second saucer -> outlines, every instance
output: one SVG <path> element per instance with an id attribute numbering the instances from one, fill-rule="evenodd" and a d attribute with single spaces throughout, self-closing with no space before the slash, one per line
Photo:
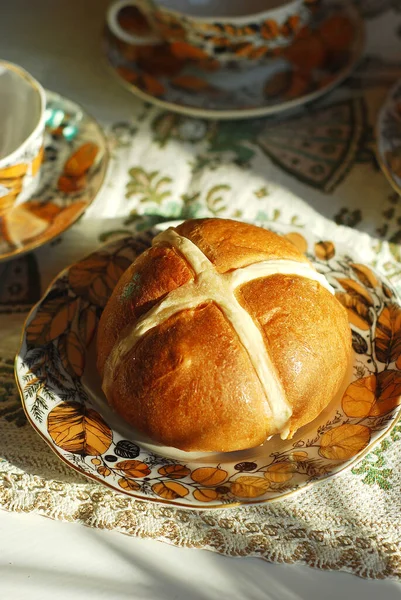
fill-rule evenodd
<path id="1" fill-rule="evenodd" d="M 311 23 L 300 31 L 293 43 L 275 58 L 248 69 L 239 69 L 236 63 L 222 67 L 209 60 L 201 60 L 191 52 L 191 47 L 182 42 L 179 53 L 167 43 L 139 48 L 120 40 L 107 27 L 104 36 L 104 51 L 112 71 L 129 90 L 141 98 L 169 110 L 198 117 L 226 119 L 249 118 L 273 114 L 298 106 L 316 99 L 340 83 L 351 73 L 362 53 L 365 34 L 363 20 L 355 8 L 347 2 L 337 3 L 324 3 L 316 12 Z"/>

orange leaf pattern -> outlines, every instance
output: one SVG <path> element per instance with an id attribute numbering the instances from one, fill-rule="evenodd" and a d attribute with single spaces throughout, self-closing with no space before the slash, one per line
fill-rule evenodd
<path id="1" fill-rule="evenodd" d="M 61 360 L 64 367 L 69 374 L 74 377 L 75 376 L 81 377 L 83 373 L 85 364 L 85 351 L 80 340 L 74 331 L 69 331 L 68 333 L 59 337 L 58 342 L 58 348 Z"/>
<path id="2" fill-rule="evenodd" d="M 201 484 L 205 486 L 215 486 L 220 484 L 227 478 L 228 472 L 220 468 L 208 467 L 203 467 L 196 469 L 192 472 L 191 477 L 194 481 Z"/>
<path id="3" fill-rule="evenodd" d="M 239 497 L 248 498 L 255 498 L 262 495 L 267 491 L 270 486 L 270 482 L 263 477 L 249 476 L 240 476 L 232 483 L 230 487 L 232 494 Z"/>
<path id="4" fill-rule="evenodd" d="M 97 468 L 97 472 L 102 476 L 104 477 L 108 477 L 111 473 L 111 470 L 108 468 L 102 465 Z"/>
<path id="5" fill-rule="evenodd" d="M 370 412 L 370 416 L 380 416 L 385 414 L 392 410 L 401 403 L 401 372 L 394 370 L 385 370 L 378 374 L 377 379 L 377 398 L 375 403 L 374 403 Z"/>
<path id="6" fill-rule="evenodd" d="M 44 302 L 27 328 L 26 333 L 28 343 L 37 346 L 42 345 L 55 339 L 61 335 L 66 329 L 68 325 L 73 319 L 75 315 L 79 300 L 70 298 L 64 294 L 56 296 L 50 294 L 48 299 Z"/>
<path id="7" fill-rule="evenodd" d="M 183 478 L 187 476 L 191 473 L 191 470 L 185 466 L 180 464 L 175 464 L 171 465 L 164 466 L 158 469 L 158 473 L 163 476 L 167 477 L 171 479 L 179 479 Z"/>
<path id="8" fill-rule="evenodd" d="M 332 258 L 335 254 L 335 249 L 334 244 L 330 241 L 321 241 L 316 243 L 314 248 L 316 257 L 321 260 L 328 260 Z"/>
<path id="9" fill-rule="evenodd" d="M 66 451 L 74 454 L 89 455 L 101 455 L 110 447 L 112 440 L 112 435 L 111 430 L 99 414 L 92 409 L 87 409 L 83 405 L 76 402 L 63 402 L 51 410 L 48 416 L 47 423 L 47 429 L 54 443 L 59 447 Z"/>
<path id="10" fill-rule="evenodd" d="M 108 300 L 116 284 L 123 273 L 128 267 L 130 263 L 128 259 L 122 256 L 116 256 L 110 257 L 101 253 L 83 260 L 72 267 L 69 272 L 69 283 L 74 292 L 97 306 L 104 307 Z"/>
<path id="11" fill-rule="evenodd" d="M 348 294 L 348 295 L 362 303 L 368 306 L 374 306 L 373 300 L 370 294 L 364 286 L 355 281 L 351 279 L 343 278 L 345 279 L 338 279 L 338 281 Z"/>
<path id="12" fill-rule="evenodd" d="M 119 470 L 124 472 L 127 476 L 135 478 L 141 478 L 146 476 L 150 474 L 150 470 L 149 466 L 145 463 L 137 460 L 127 460 L 116 463 L 115 468 Z"/>
<path id="13" fill-rule="evenodd" d="M 350 323 L 362 330 L 367 331 L 373 323 L 373 318 L 366 303 L 358 299 L 358 298 L 347 293 L 336 292 L 336 297 L 346 309 Z"/>
<path id="14" fill-rule="evenodd" d="M 342 408 L 347 416 L 356 418 L 365 417 L 369 414 L 376 398 L 376 386 L 377 382 L 375 374 L 355 381 L 347 388 L 342 400 Z"/>
<path id="15" fill-rule="evenodd" d="M 172 500 L 179 498 L 182 498 L 189 494 L 189 490 L 185 486 L 177 482 L 166 481 L 165 483 L 161 482 L 155 483 L 152 487 L 153 492 L 160 497 L 165 499 Z"/>
<path id="16" fill-rule="evenodd" d="M 140 484 L 136 481 L 125 478 L 121 478 L 118 480 L 118 484 L 122 489 L 132 491 L 138 491 L 140 488 Z"/>
<path id="17" fill-rule="evenodd" d="M 379 283 L 377 278 L 373 271 L 366 266 L 361 264 L 354 263 L 350 265 L 358 278 L 364 286 L 373 289 L 378 287 Z"/>
<path id="18" fill-rule="evenodd" d="M 319 454 L 324 457 L 333 460 L 346 460 L 354 456 L 366 447 L 370 440 L 370 429 L 364 425 L 345 424 L 332 428 L 323 435 L 320 441 L 320 447 Z"/>
<path id="19" fill-rule="evenodd" d="M 296 232 L 291 232 L 285 235 L 285 237 L 295 245 L 300 252 L 305 253 L 306 253 L 308 247 L 306 239 L 300 233 Z"/>
<path id="20" fill-rule="evenodd" d="M 384 307 L 379 317 L 377 322 L 375 344 L 375 350 L 377 359 L 381 362 L 387 364 L 395 361 L 401 356 L 401 310 L 399 306 L 395 304 L 390 304 Z"/>
<path id="21" fill-rule="evenodd" d="M 98 148 L 96 144 L 88 142 L 78 148 L 67 160 L 64 166 L 64 174 L 70 177 L 79 177 L 85 174 L 93 164 L 98 153 Z"/>
<path id="22" fill-rule="evenodd" d="M 80 312 L 79 317 L 78 323 L 79 335 L 81 340 L 86 347 L 90 344 L 93 338 L 98 320 L 97 315 L 96 308 L 90 306 Z"/>
<path id="23" fill-rule="evenodd" d="M 215 489 L 205 488 L 200 488 L 195 490 L 194 489 L 193 494 L 194 498 L 200 502 L 211 502 L 216 500 L 219 498 L 219 494 Z"/>
<path id="24" fill-rule="evenodd" d="M 296 469 L 294 465 L 290 463 L 276 463 L 268 467 L 264 477 L 273 483 L 284 483 L 290 480 L 293 476 Z"/>
<path id="25" fill-rule="evenodd" d="M 290 457 L 291 460 L 295 462 L 304 462 L 308 457 L 308 453 L 304 451 L 293 451 L 295 452 L 291 452 Z"/>

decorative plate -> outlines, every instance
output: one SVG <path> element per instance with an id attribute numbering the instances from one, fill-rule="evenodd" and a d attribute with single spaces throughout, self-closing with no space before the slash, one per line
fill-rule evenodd
<path id="1" fill-rule="evenodd" d="M 390 91 L 386 99 L 379 112 L 377 124 L 377 154 L 380 165 L 384 173 L 392 186 L 398 194 L 401 194 L 401 80 L 399 80 Z"/>
<path id="2" fill-rule="evenodd" d="M 199 509 L 268 502 L 286 496 L 332 476 L 355 464 L 391 429 L 399 415 L 401 396 L 401 307 L 393 289 L 379 275 L 360 263 L 351 250 L 344 250 L 329 241 L 321 241 L 301 230 L 275 225 L 274 229 L 284 234 L 306 253 L 320 272 L 325 274 L 348 312 L 353 336 L 354 361 L 341 392 L 315 421 L 301 429 L 292 440 L 281 441 L 277 436 L 257 448 L 230 453 L 188 453 L 157 444 L 133 429 L 110 409 L 102 393 L 95 365 L 95 336 L 100 315 L 118 279 L 134 258 L 148 246 L 155 231 L 121 239 L 104 247 L 62 272 L 53 283 L 42 300 L 30 313 L 23 332 L 22 344 L 16 359 L 15 370 L 24 409 L 31 424 L 62 460 L 81 473 L 116 490 L 143 499 Z"/>
<path id="3" fill-rule="evenodd" d="M 0 215 L 0 261 L 12 258 L 32 250 L 48 242 L 59 235 L 74 223 L 94 200 L 102 185 L 105 175 L 108 162 L 107 142 L 99 125 L 85 110 L 75 103 L 51 91 L 46 91 L 47 101 L 44 158 L 40 173 L 40 180 L 33 196 L 23 203 L 14 205 L 10 210 Z"/>
<path id="4" fill-rule="evenodd" d="M 170 110 L 194 116 L 224 119 L 247 118 L 278 113 L 314 100 L 342 82 L 351 72 L 360 57 L 364 43 L 364 21 L 351 3 L 339 2 L 324 2 L 315 15 L 310 28 L 304 28 L 301 35 L 283 55 L 242 70 L 234 64 L 223 68 L 209 60 L 200 60 L 190 48 L 180 48 L 180 55 L 173 54 L 168 44 L 146 47 L 145 51 L 120 41 L 107 29 L 104 38 L 104 52 L 112 70 L 127 88 L 142 99 Z"/>

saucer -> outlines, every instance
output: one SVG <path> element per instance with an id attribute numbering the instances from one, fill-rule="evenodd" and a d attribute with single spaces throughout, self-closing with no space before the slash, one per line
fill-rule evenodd
<path id="1" fill-rule="evenodd" d="M 376 129 L 377 145 L 376 149 L 379 163 L 383 172 L 396 192 L 401 195 L 401 80 L 398 80 L 389 93 L 379 112 Z"/>
<path id="2" fill-rule="evenodd" d="M 335 289 L 339 300 L 346 307 L 352 332 L 353 361 L 341 390 L 317 419 L 300 429 L 291 440 L 281 440 L 277 435 L 258 447 L 236 452 L 206 453 L 185 452 L 158 444 L 130 426 L 110 408 L 102 391 L 100 378 L 96 368 L 96 332 L 101 314 L 119 278 L 136 256 L 148 248 L 154 235 L 160 230 L 178 223 L 165 223 L 154 230 L 134 234 L 106 245 L 62 272 L 53 282 L 42 299 L 32 310 L 24 326 L 21 346 L 15 361 L 15 373 L 24 410 L 31 425 L 64 463 L 87 477 L 111 488 L 137 498 L 194 509 L 220 508 L 269 502 L 286 497 L 333 477 L 356 464 L 395 426 L 401 411 L 401 347 L 395 343 L 390 326 L 401 318 L 400 300 L 389 284 L 380 275 L 361 263 L 353 248 L 317 238 L 312 234 L 292 226 L 269 223 L 269 228 L 287 237 L 302 250 Z"/>
<path id="3" fill-rule="evenodd" d="M 33 195 L 25 202 L 16 204 L 0 216 L 0 262 L 13 258 L 37 248 L 57 237 L 77 220 L 94 200 L 102 185 L 106 171 L 108 160 L 107 142 L 100 126 L 82 107 L 66 98 L 47 90 L 46 119 L 46 129 L 44 143 L 44 156 L 40 174 L 40 179 Z"/>
<path id="4" fill-rule="evenodd" d="M 211 60 L 203 61 L 188 58 L 190 46 L 180 57 L 173 55 L 167 43 L 143 49 L 123 43 L 106 29 L 103 41 L 104 52 L 112 71 L 123 85 L 140 98 L 166 109 L 193 116 L 225 119 L 248 118 L 273 114 L 299 106 L 316 99 L 341 83 L 352 71 L 361 55 L 364 44 L 365 31 L 363 19 L 350 3 L 325 3 L 315 13 L 311 26 L 302 30 L 294 42 L 278 56 L 244 70 L 229 64 L 223 68 Z"/>

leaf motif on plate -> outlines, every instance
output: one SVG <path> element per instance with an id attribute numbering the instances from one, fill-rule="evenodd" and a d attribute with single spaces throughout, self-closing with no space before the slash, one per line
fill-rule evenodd
<path id="1" fill-rule="evenodd" d="M 251 476 L 240 476 L 234 481 L 236 482 L 231 483 L 230 490 L 235 496 L 246 498 L 254 498 L 262 495 L 267 492 L 270 486 L 270 482 L 263 477 Z"/>
<path id="2" fill-rule="evenodd" d="M 401 356 L 401 308 L 395 304 L 390 304 L 384 307 L 377 320 L 375 346 L 376 358 L 381 362 L 387 364 L 395 361 Z"/>
<path id="3" fill-rule="evenodd" d="M 364 337 L 363 337 L 357 332 L 353 330 L 352 331 L 352 346 L 354 350 L 357 354 L 365 354 L 368 350 L 368 346 L 366 341 Z"/>
<path id="4" fill-rule="evenodd" d="M 396 370 L 384 370 L 377 375 L 377 397 L 376 401 L 372 406 L 369 416 L 380 416 L 389 412 L 401 403 L 401 372 Z"/>
<path id="5" fill-rule="evenodd" d="M 234 465 L 234 469 L 241 472 L 248 472 L 257 469 L 257 465 L 255 462 L 243 461 L 245 462 L 238 463 Z"/>
<path id="6" fill-rule="evenodd" d="M 306 240 L 303 235 L 297 232 L 292 232 L 285 234 L 285 238 L 289 240 L 294 245 L 295 245 L 298 250 L 303 254 L 305 254 L 308 248 L 308 245 Z"/>
<path id="7" fill-rule="evenodd" d="M 350 384 L 344 394 L 342 401 L 342 407 L 345 414 L 350 417 L 365 417 L 369 414 L 376 399 L 376 386 L 377 382 L 375 374 L 359 379 Z"/>
<path id="8" fill-rule="evenodd" d="M 308 453 L 304 451 L 292 451 L 290 455 L 290 459 L 295 462 L 303 462 L 308 459 Z"/>
<path id="9" fill-rule="evenodd" d="M 73 377 L 81 377 L 84 371 L 85 363 L 85 350 L 80 340 L 74 331 L 68 331 L 66 334 L 59 337 L 57 346 L 62 363 L 67 372 Z"/>
<path id="10" fill-rule="evenodd" d="M 56 290 L 55 294 L 51 292 L 42 304 L 31 322 L 26 329 L 26 337 L 28 344 L 35 346 L 43 345 L 59 337 L 68 327 L 69 323 L 73 320 L 79 303 L 79 299 L 70 298 L 64 293 L 58 294 Z"/>
<path id="11" fill-rule="evenodd" d="M 87 347 L 92 341 L 98 320 L 96 307 L 90 306 L 81 311 L 79 315 L 78 322 L 78 329 L 80 338 L 83 344 Z"/>
<path id="12" fill-rule="evenodd" d="M 318 259 L 326 261 L 334 257 L 335 253 L 335 247 L 332 241 L 320 241 L 315 243 L 314 248 L 315 254 Z"/>
<path id="13" fill-rule="evenodd" d="M 355 381 L 349 385 L 342 399 L 342 407 L 346 415 L 352 418 L 375 417 L 384 415 L 392 410 L 401 403 L 401 372 L 396 370 L 386 370 L 375 375 L 373 374 Z"/>
<path id="14" fill-rule="evenodd" d="M 226 479 L 228 472 L 218 467 L 201 467 L 194 470 L 191 475 L 192 480 L 204 486 L 216 486 L 222 483 Z"/>
<path id="15" fill-rule="evenodd" d="M 293 476 L 296 470 L 295 466 L 293 464 L 286 462 L 271 464 L 267 469 L 265 473 L 265 478 L 274 483 L 284 483 L 290 480 Z"/>
<path id="16" fill-rule="evenodd" d="M 110 260 L 106 269 L 106 277 L 107 285 L 112 289 L 113 289 L 121 277 L 124 272 L 128 267 L 131 263 L 125 257 L 121 256 L 117 256 Z"/>
<path id="17" fill-rule="evenodd" d="M 118 280 L 131 263 L 125 256 L 111 255 L 106 255 L 97 253 L 71 267 L 69 271 L 69 283 L 74 292 L 97 306 L 104 307 L 108 300 Z"/>
<path id="18" fill-rule="evenodd" d="M 365 265 L 356 263 L 351 263 L 350 265 L 360 282 L 366 287 L 371 289 L 375 289 L 379 286 L 379 282 L 376 276 L 370 268 Z"/>
<path id="19" fill-rule="evenodd" d="M 371 432 L 370 428 L 363 425 L 356 425 L 347 423 L 331 429 L 324 433 L 320 441 L 320 445 L 319 454 L 323 457 L 332 460 L 339 460 L 343 461 L 353 457 L 366 447 L 370 440 Z"/>
<path id="20" fill-rule="evenodd" d="M 83 175 L 79 177 L 69 177 L 65 175 L 61 175 L 57 182 L 57 189 L 61 192 L 67 194 L 71 194 L 75 192 L 79 192 L 79 191 L 84 189 L 87 184 L 87 176 Z"/>
<path id="21" fill-rule="evenodd" d="M 106 477 L 110 475 L 111 474 L 111 470 L 107 467 L 102 465 L 97 467 L 97 471 L 101 476 Z"/>
<path id="22" fill-rule="evenodd" d="M 158 469 L 158 473 L 163 476 L 167 477 L 171 479 L 180 479 L 188 476 L 191 472 L 189 468 L 183 465 L 179 464 L 170 465 L 164 466 Z"/>
<path id="23" fill-rule="evenodd" d="M 369 306 L 364 301 L 359 299 L 356 297 L 344 292 L 336 292 L 336 297 L 345 308 L 347 311 L 349 322 L 353 325 L 362 330 L 367 331 L 373 323 L 373 318 Z"/>
<path id="24" fill-rule="evenodd" d="M 374 307 L 374 302 L 370 294 L 363 285 L 357 282 L 352 279 L 344 278 L 345 279 L 339 278 L 337 280 L 349 296 L 356 299 L 367 306 Z"/>
<path id="25" fill-rule="evenodd" d="M 147 464 L 143 462 L 136 460 L 127 460 L 116 463 L 114 468 L 118 470 L 123 471 L 127 476 L 135 478 L 141 478 L 146 476 L 150 474 L 151 470 Z"/>
<path id="26" fill-rule="evenodd" d="M 384 283 L 382 283 L 383 293 L 384 291 L 385 296 L 389 299 L 393 298 L 393 294 L 394 295 L 391 289 Z"/>
<path id="27" fill-rule="evenodd" d="M 98 146 L 91 142 L 86 142 L 74 151 L 66 161 L 63 170 L 65 175 L 69 177 L 79 177 L 85 174 L 93 164 L 95 160 L 99 150 Z"/>
<path id="28" fill-rule="evenodd" d="M 122 489 L 132 491 L 136 491 L 140 489 L 140 484 L 133 480 L 125 478 L 121 478 L 118 480 L 118 484 Z"/>
<path id="29" fill-rule="evenodd" d="M 140 450 L 138 446 L 132 442 L 128 440 L 119 440 L 115 446 L 114 453 L 118 456 L 122 458 L 129 458 L 134 459 L 140 454 Z"/>
<path id="30" fill-rule="evenodd" d="M 112 440 L 112 432 L 100 415 L 95 410 L 86 408 L 84 405 L 76 402 L 62 402 L 50 411 L 47 420 L 47 429 L 50 436 L 54 443 L 65 451 L 75 454 L 94 456 L 101 455 L 110 447 Z"/>
<path id="31" fill-rule="evenodd" d="M 172 500 L 185 497 L 189 492 L 188 488 L 181 484 L 177 482 L 173 481 L 169 481 L 165 482 L 159 482 L 152 485 L 152 489 L 154 493 L 160 497 L 165 499 Z"/>
<path id="32" fill-rule="evenodd" d="M 215 489 L 207 488 L 201 488 L 194 490 L 193 493 L 194 498 L 200 502 L 211 502 L 218 499 L 220 495 Z"/>

